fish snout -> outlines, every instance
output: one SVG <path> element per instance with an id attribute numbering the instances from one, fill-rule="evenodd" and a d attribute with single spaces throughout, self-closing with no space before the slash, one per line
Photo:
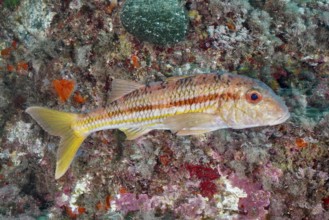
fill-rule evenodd
<path id="1" fill-rule="evenodd" d="M 276 109 L 275 115 L 277 115 L 276 119 L 274 119 L 272 123 L 269 124 L 271 125 L 275 125 L 283 123 L 287 120 L 289 119 L 290 115 L 289 109 L 288 108 L 284 103 L 280 103 L 279 107 L 277 108 Z"/>

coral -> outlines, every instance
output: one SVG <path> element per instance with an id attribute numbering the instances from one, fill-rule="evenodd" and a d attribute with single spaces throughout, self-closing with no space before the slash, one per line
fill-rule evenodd
<path id="1" fill-rule="evenodd" d="M 200 217 L 204 214 L 207 214 L 207 216 L 212 216 L 214 217 L 216 215 L 214 210 L 210 207 L 207 201 L 204 197 L 200 196 L 196 196 L 198 197 L 189 198 L 187 202 L 178 207 L 175 211 L 181 215 L 185 219 L 193 219 L 197 220 L 198 219 L 203 219 Z"/>
<path id="2" fill-rule="evenodd" d="M 147 195 L 143 194 L 141 194 L 137 196 L 134 194 L 130 193 L 120 194 L 120 198 L 114 200 L 115 204 L 117 210 L 121 210 L 125 213 L 131 212 L 130 211 L 144 210 L 146 209 L 142 207 L 146 205 L 145 204 L 149 199 Z"/>
<path id="3" fill-rule="evenodd" d="M 12 149 L 10 157 L 14 164 L 17 165 L 21 163 L 21 158 L 24 154 L 28 153 L 38 157 L 39 161 L 44 155 L 44 151 L 41 139 L 37 138 L 34 138 L 34 134 L 31 131 L 32 124 L 30 123 L 26 123 L 22 121 L 19 121 L 15 124 L 7 123 L 6 130 L 8 131 L 6 135 L 6 142 L 2 142 L 9 145 L 14 146 L 18 143 L 21 147 L 21 149 Z M 23 146 L 25 150 L 23 152 Z"/>
<path id="4" fill-rule="evenodd" d="M 251 41 L 250 36 L 247 29 L 240 24 L 245 21 L 241 20 L 238 24 L 234 25 L 234 31 L 231 31 L 230 28 L 229 24 L 222 25 L 217 27 L 211 26 L 208 27 L 208 29 L 209 37 L 213 39 L 212 44 L 215 48 L 228 49 L 232 49 L 242 42 L 244 43 L 250 41 Z"/>
<path id="5" fill-rule="evenodd" d="M 121 13 L 121 21 L 126 30 L 139 39 L 143 41 L 147 41 L 155 44 L 164 45 L 178 42 L 184 39 L 188 28 L 188 16 L 181 4 L 182 4 L 180 0 L 170 0 L 166 1 L 156 0 L 151 1 L 147 0 L 127 0 L 124 4 Z"/>
<path id="6" fill-rule="evenodd" d="M 13 23 L 8 22 L 7 24 L 11 25 L 11 27 L 14 31 L 17 36 L 26 44 L 31 46 L 38 41 L 46 37 L 46 31 L 50 24 L 55 14 L 46 4 L 45 2 L 36 1 L 34 0 L 22 1 L 17 1 L 8 0 L 8 2 L 16 2 L 16 5 L 20 2 L 19 10 L 16 11 L 10 15 L 11 19 L 20 19 L 21 22 Z"/>
<path id="7" fill-rule="evenodd" d="M 271 193 L 263 190 L 262 189 L 261 185 L 257 183 L 253 183 L 246 179 L 241 179 L 235 176 L 233 176 L 229 178 L 234 186 L 237 186 L 242 189 L 247 193 L 247 197 L 245 198 L 241 198 L 239 201 L 239 208 L 241 212 L 242 213 L 248 218 L 255 218 L 253 217 L 265 218 L 268 212 L 266 209 L 270 204 L 270 199 Z"/>
<path id="8" fill-rule="evenodd" d="M 144 178 L 147 179 L 151 177 L 154 170 L 154 167 L 156 163 L 154 151 L 155 151 L 154 145 L 155 144 L 150 141 L 146 139 L 142 140 L 137 144 L 132 146 L 134 150 L 134 153 L 130 155 L 131 161 L 135 162 L 134 163 L 134 166 L 132 166 L 128 167 L 128 172 L 132 174 L 133 175 L 140 175 Z"/>
<path id="9" fill-rule="evenodd" d="M 0 30 L 0 158 L 0 219 L 246 219 L 329 219 L 329 169 L 328 165 L 329 127 L 329 81 L 328 18 L 329 4 L 327 0 L 246 1 L 242 0 L 187 0 L 153 1 L 149 0 L 101 1 L 76 0 L 70 1 L 38 1 L 34 0 L 14 1 L 0 0 Z M 135 141 L 127 141 L 121 131 L 113 130 L 92 133 L 81 146 L 67 175 L 55 181 L 56 152 L 59 141 L 57 137 L 47 135 L 25 112 L 26 107 L 40 105 L 68 112 L 87 113 L 94 109 L 106 107 L 109 103 L 113 78 L 127 79 L 146 84 L 176 76 L 228 71 L 236 74 L 249 76 L 263 81 L 285 100 L 291 114 L 290 120 L 281 125 L 239 130 L 225 129 L 201 135 L 180 137 L 169 131 L 153 131 Z M 142 8 L 149 11 L 141 17 L 149 19 L 143 23 L 135 12 Z M 53 85 L 54 79 L 59 81 L 59 90 L 65 94 L 61 99 Z M 64 88 L 60 82 L 74 79 L 74 83 L 69 82 Z M 8 2 L 19 3 L 8 8 L 4 5 Z M 127 27 L 140 32 L 137 37 Z M 152 21 L 165 22 L 154 25 Z M 143 32 L 146 28 L 153 33 Z"/>
<path id="10" fill-rule="evenodd" d="M 84 45 L 86 46 L 76 47 L 75 50 L 75 58 L 78 66 L 82 68 L 86 68 L 90 63 L 90 61 L 89 57 L 91 53 L 91 49 L 92 49 L 91 45 Z"/>

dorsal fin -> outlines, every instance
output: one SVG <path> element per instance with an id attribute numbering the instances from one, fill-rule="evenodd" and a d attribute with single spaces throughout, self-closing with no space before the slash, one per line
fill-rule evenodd
<path id="1" fill-rule="evenodd" d="M 144 86 L 144 85 L 137 83 L 133 81 L 124 80 L 120 79 L 114 79 L 112 82 L 112 90 L 109 98 L 109 102 L 112 102 L 125 95 L 131 93 L 131 92 Z"/>
<path id="2" fill-rule="evenodd" d="M 172 76 L 167 78 L 166 81 L 168 82 L 175 81 L 186 78 L 194 76 L 192 75 L 182 75 L 180 76 Z"/>

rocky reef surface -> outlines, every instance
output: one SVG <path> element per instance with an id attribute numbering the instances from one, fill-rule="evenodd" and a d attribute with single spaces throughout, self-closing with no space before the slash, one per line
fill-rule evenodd
<path id="1" fill-rule="evenodd" d="M 0 219 L 329 219 L 329 0 L 202 0 L 169 1 L 171 7 L 159 7 L 159 16 L 148 16 L 149 25 L 156 23 L 164 10 L 175 10 L 163 20 L 167 22 L 174 16 L 180 16 L 181 21 L 176 20 L 168 26 L 175 34 L 164 33 L 160 41 L 152 40 L 142 34 L 136 36 L 121 23 L 123 4 L 133 1 L 99 0 L 95 1 L 79 0 L 51 1 L 47 0 L 0 0 Z M 127 141 L 121 131 L 111 130 L 94 133 L 84 142 L 66 175 L 58 180 L 54 180 L 55 158 L 59 139 L 46 133 L 23 111 L 34 104 L 63 111 L 84 113 L 107 105 L 113 78 L 128 79 L 144 83 L 163 80 L 168 77 L 190 74 L 208 73 L 214 71 L 226 71 L 259 79 L 268 85 L 286 101 L 292 116 L 286 123 L 275 126 L 238 130 L 224 129 L 198 136 L 178 137 L 168 131 L 154 131 L 134 141 Z M 132 9 L 147 8 L 148 1 L 135 0 Z M 129 17 L 129 25 L 140 24 L 132 21 L 134 16 Z M 158 27 L 149 26 L 153 30 L 158 31 Z"/>

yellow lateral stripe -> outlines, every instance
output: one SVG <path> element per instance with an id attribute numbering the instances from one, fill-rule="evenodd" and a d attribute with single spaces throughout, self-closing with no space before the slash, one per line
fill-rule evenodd
<path id="1" fill-rule="evenodd" d="M 103 121 L 104 119 L 102 121 L 98 121 L 94 119 L 95 117 L 88 119 L 95 123 L 91 125 L 90 123 L 87 124 L 87 128 L 88 126 L 90 130 L 95 129 L 102 127 L 108 126 L 112 126 L 127 123 L 136 123 L 136 118 L 133 118 L 121 120 L 110 120 L 110 118 L 106 119 L 105 118 L 105 122 Z M 187 109 L 184 111 L 172 113 L 166 113 L 159 115 L 155 116 L 151 116 L 147 117 L 147 116 L 143 118 L 139 118 L 140 121 L 138 122 L 145 122 L 159 119 L 168 117 L 179 114 L 189 113 L 193 113 L 202 112 L 214 106 L 211 105 L 209 106 L 208 106 L 192 110 L 188 109 Z"/>

